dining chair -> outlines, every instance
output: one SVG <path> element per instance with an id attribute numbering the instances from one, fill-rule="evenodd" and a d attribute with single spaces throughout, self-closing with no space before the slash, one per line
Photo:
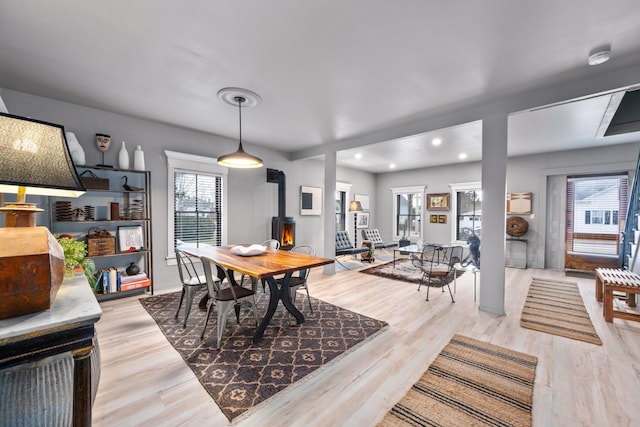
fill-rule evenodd
<path id="1" fill-rule="evenodd" d="M 426 280 L 427 292 L 426 301 L 429 301 L 429 291 L 430 287 L 440 287 L 444 293 L 444 286 L 447 286 L 451 297 L 452 303 L 455 303 L 454 297 L 450 287 L 450 283 L 456 273 L 455 265 L 461 262 L 463 254 L 463 248 L 460 246 L 445 246 L 430 244 L 425 244 L 420 256 L 412 255 L 411 260 L 413 265 L 423 273 L 418 288 L 418 292 Z"/>
<path id="2" fill-rule="evenodd" d="M 191 256 L 179 249 L 175 250 L 179 276 L 182 283 L 182 290 L 178 308 L 175 315 L 176 320 L 178 318 L 183 302 L 185 303 L 184 314 L 183 327 L 186 327 L 187 322 L 195 295 L 198 291 L 206 287 L 206 279 L 203 272 L 199 272 Z M 217 276 L 215 279 L 220 282 Z"/>
<path id="3" fill-rule="evenodd" d="M 297 276 L 291 276 L 289 284 L 290 297 L 294 305 L 296 300 L 297 290 L 301 288 L 305 289 L 307 294 L 308 302 L 311 313 L 313 314 L 313 309 L 311 304 L 307 281 L 308 276 L 310 269 L 304 269 L 299 271 Z M 313 247 L 306 245 L 299 245 L 292 248 L 291 252 L 301 253 L 313 256 L 317 253 Z M 283 282 L 284 278 L 279 278 L 275 280 L 280 286 Z"/>
<path id="4" fill-rule="evenodd" d="M 281 244 L 279 240 L 275 239 L 270 239 L 262 243 L 262 245 L 269 249 L 280 249 Z M 254 292 L 256 291 L 256 279 L 250 278 Z M 265 279 L 262 279 L 261 282 L 263 290 L 263 293 L 266 292 L 266 283 Z M 241 278 L 241 284 L 243 284 L 244 280 L 247 276 L 243 274 Z"/>
<path id="5" fill-rule="evenodd" d="M 207 288 L 210 298 L 204 327 L 200 339 L 204 339 L 205 334 L 209 319 L 214 308 L 217 312 L 217 335 L 216 348 L 220 348 L 224 331 L 228 317 L 232 308 L 235 310 L 236 318 L 238 325 L 240 322 L 240 313 L 241 303 L 246 301 L 251 304 L 257 328 L 259 322 L 256 303 L 255 294 L 253 290 L 237 285 L 233 284 L 229 277 L 230 272 L 207 257 L 201 257 L 203 268 L 205 275 Z M 212 265 L 215 265 L 218 272 L 222 272 L 225 277 L 221 280 L 216 280 L 212 273 Z M 221 283 L 225 280 L 226 278 L 227 287 L 222 287 Z"/>

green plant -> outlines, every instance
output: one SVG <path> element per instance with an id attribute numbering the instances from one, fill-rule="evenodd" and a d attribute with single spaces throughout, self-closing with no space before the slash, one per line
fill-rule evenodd
<path id="1" fill-rule="evenodd" d="M 96 288 L 95 265 L 92 259 L 86 257 L 87 252 L 86 243 L 73 239 L 73 237 L 66 235 L 55 235 L 56 239 L 60 244 L 63 249 L 65 260 L 64 265 L 65 277 L 71 277 L 74 275 L 76 265 L 80 265 L 83 269 L 85 275 L 95 294 Z"/>
<path id="2" fill-rule="evenodd" d="M 86 245 L 84 242 L 78 241 L 69 236 L 65 236 L 55 235 L 56 239 L 63 248 L 65 261 L 64 264 L 65 276 L 70 277 L 74 275 L 74 270 L 76 265 L 82 265 L 84 259 L 86 255 Z"/>

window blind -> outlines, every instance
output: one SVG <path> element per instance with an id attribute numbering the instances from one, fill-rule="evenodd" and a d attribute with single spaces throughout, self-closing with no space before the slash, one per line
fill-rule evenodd
<path id="1" fill-rule="evenodd" d="M 204 245 L 220 246 L 222 242 L 222 213 L 223 209 L 222 202 L 222 177 L 218 175 L 179 171 L 174 171 L 174 245 L 178 243 L 186 243 L 198 247 Z"/>
<path id="2" fill-rule="evenodd" d="M 590 254 L 611 255 L 617 254 L 619 250 L 620 233 L 624 226 L 628 201 L 628 179 L 626 175 L 618 174 L 614 175 L 567 177 L 566 252 Z"/>

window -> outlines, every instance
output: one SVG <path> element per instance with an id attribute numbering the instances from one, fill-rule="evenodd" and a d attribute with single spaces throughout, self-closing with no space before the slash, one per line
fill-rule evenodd
<path id="1" fill-rule="evenodd" d="M 218 175 L 213 175 L 177 170 L 174 170 L 174 189 L 173 193 L 174 205 L 174 245 L 179 242 L 193 245 L 197 247 L 203 245 L 221 246 L 222 242 L 222 177 Z"/>
<path id="2" fill-rule="evenodd" d="M 621 214 L 626 213 L 627 184 L 628 180 L 625 174 L 567 177 L 567 208 L 566 241 L 565 268 L 574 268 L 583 269 L 585 264 L 585 256 L 617 255 L 619 250 L 621 226 L 619 222 L 624 220 L 624 216 L 620 218 Z"/>
<path id="3" fill-rule="evenodd" d="M 453 191 L 454 201 L 452 205 L 452 216 L 455 220 L 455 225 L 453 232 L 452 240 L 457 241 L 466 242 L 467 238 L 474 233 L 480 237 L 482 228 L 482 191 L 480 182 L 470 182 L 450 185 Z"/>
<path id="4" fill-rule="evenodd" d="M 167 250 L 167 256 L 168 264 L 175 264 L 175 247 L 178 242 L 196 246 L 210 245 L 217 246 L 226 244 L 226 215 L 224 207 L 226 200 L 225 182 L 226 178 L 226 168 L 218 166 L 215 159 L 187 154 L 165 151 L 168 159 L 168 195 L 168 220 L 169 224 Z"/>
<path id="5" fill-rule="evenodd" d="M 418 240 L 422 239 L 422 229 L 421 220 L 423 213 L 423 204 L 424 194 L 426 186 L 417 186 L 415 187 L 408 187 L 392 188 L 393 196 L 393 207 L 394 217 L 393 232 L 396 240 L 405 237 L 409 239 Z"/>
<path id="6" fill-rule="evenodd" d="M 348 202 L 350 194 L 351 184 L 337 182 L 335 196 L 336 200 L 335 207 L 335 211 L 336 231 L 348 231 L 348 224 L 347 220 L 348 208 Z"/>

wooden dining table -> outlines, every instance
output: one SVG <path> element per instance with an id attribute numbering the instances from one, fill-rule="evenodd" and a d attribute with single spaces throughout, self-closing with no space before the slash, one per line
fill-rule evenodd
<path id="1" fill-rule="evenodd" d="M 256 343 L 260 341 L 277 308 L 279 301 L 283 303 L 284 307 L 294 316 L 298 325 L 305 322 L 304 316 L 292 303 L 289 292 L 289 285 L 292 275 L 297 271 L 333 263 L 333 259 L 314 256 L 290 251 L 267 248 L 263 254 L 251 256 L 243 256 L 234 254 L 231 250 L 235 245 L 227 246 L 195 247 L 180 247 L 184 252 L 199 258 L 205 257 L 210 259 L 225 268 L 251 277 L 257 280 L 264 279 L 269 285 L 270 295 L 268 308 L 254 335 L 253 342 Z M 284 275 L 283 280 L 276 281 L 275 276 Z M 230 279 L 237 285 L 233 274 L 229 274 Z"/>

